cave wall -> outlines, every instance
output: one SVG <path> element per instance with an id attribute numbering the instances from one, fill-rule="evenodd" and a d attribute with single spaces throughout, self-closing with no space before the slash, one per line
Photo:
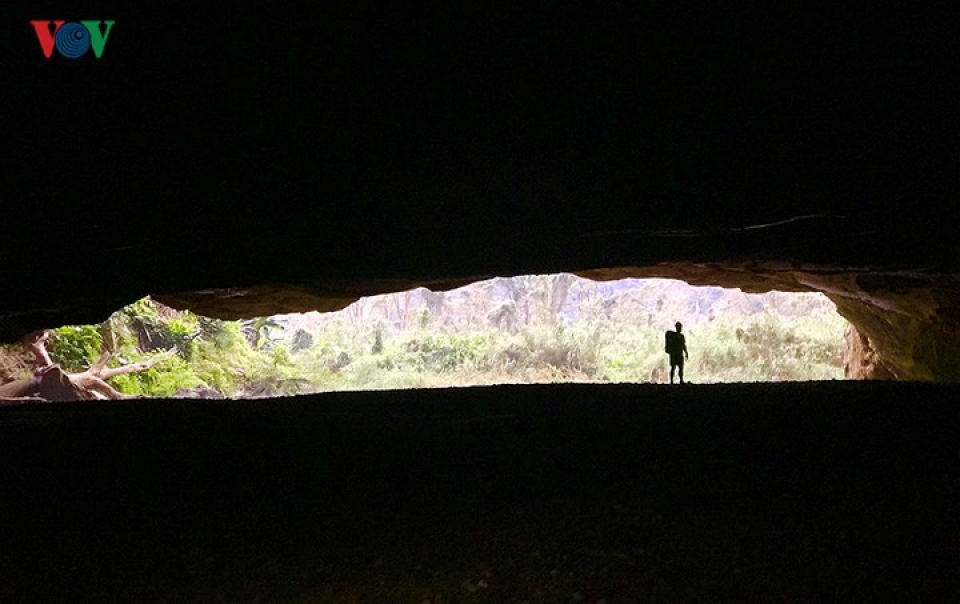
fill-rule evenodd
<path id="1" fill-rule="evenodd" d="M 923 278 L 896 276 L 861 275 L 854 279 L 839 280 L 825 291 L 838 307 L 838 311 L 854 326 L 856 332 L 847 339 L 859 340 L 853 350 L 863 350 L 863 355 L 858 364 L 853 358 L 847 377 L 881 379 L 960 381 L 960 305 L 960 291 L 956 277 Z"/>
<path id="2" fill-rule="evenodd" d="M 844 334 L 845 349 L 843 356 L 844 373 L 847 379 L 862 380 L 883 380 L 894 379 L 893 375 L 883 364 L 873 348 L 869 338 L 861 333 L 853 324 L 848 324 Z"/>

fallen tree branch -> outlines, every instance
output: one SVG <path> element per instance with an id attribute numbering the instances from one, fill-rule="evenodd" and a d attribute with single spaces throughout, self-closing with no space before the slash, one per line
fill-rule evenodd
<path id="1" fill-rule="evenodd" d="M 101 353 L 98 359 L 85 373 L 89 373 L 95 375 L 100 375 L 106 365 L 113 356 L 113 352 L 108 349 L 104 349 Z"/>
<path id="2" fill-rule="evenodd" d="M 27 379 L 17 380 L 6 384 L 0 385 L 0 399 L 18 399 L 26 397 L 37 396 L 39 392 L 40 381 L 39 377 L 33 377 Z"/>
<path id="3" fill-rule="evenodd" d="M 27 336 L 27 342 L 32 352 L 37 366 L 34 370 L 34 378 L 19 380 L 0 386 L 0 400 L 22 402 L 35 401 L 60 401 L 100 399 L 115 400 L 138 399 L 143 396 L 123 394 L 105 381 L 116 376 L 142 372 L 150 369 L 159 362 L 176 354 L 176 347 L 155 355 L 146 361 L 112 368 L 105 367 L 113 356 L 112 347 L 108 346 L 105 339 L 104 348 L 96 362 L 83 372 L 67 374 L 52 361 L 45 347 L 50 335 L 45 332 L 36 332 Z"/>
<path id="4" fill-rule="evenodd" d="M 43 403 L 50 402 L 45 399 L 38 396 L 16 397 L 8 397 L 0 396 L 0 406 L 9 406 L 18 404 L 35 403 Z"/>
<path id="5" fill-rule="evenodd" d="M 49 334 L 45 331 L 38 331 L 28 335 L 25 339 L 28 343 L 29 347 L 35 358 L 36 368 L 35 373 L 54 364 L 50 357 L 46 348 L 46 343 L 49 338 Z"/>
<path id="6" fill-rule="evenodd" d="M 137 399 L 142 397 L 138 395 L 130 395 L 122 393 L 115 389 L 99 377 L 88 373 L 67 375 L 67 378 L 74 384 L 93 394 L 95 398 L 114 400 L 118 400 Z"/>
<path id="7" fill-rule="evenodd" d="M 113 368 L 103 368 L 98 371 L 94 372 L 92 367 L 88 372 L 105 380 L 116 376 L 145 371 L 150 369 L 158 362 L 176 354 L 176 348 L 171 348 L 150 358 L 146 361 Z"/>

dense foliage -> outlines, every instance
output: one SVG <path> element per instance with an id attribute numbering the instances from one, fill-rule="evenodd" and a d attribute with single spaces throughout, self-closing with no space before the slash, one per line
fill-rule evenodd
<path id="1" fill-rule="evenodd" d="M 573 281 L 558 284 L 558 275 L 531 279 L 507 301 L 486 302 L 482 312 L 466 309 L 463 297 L 459 314 L 449 300 L 424 297 L 429 303 L 392 321 L 390 313 L 366 312 L 361 304 L 294 328 L 289 317 L 260 318 L 246 321 L 220 321 L 165 307 L 147 298 L 125 307 L 99 326 L 65 326 L 54 331 L 49 348 L 52 358 L 69 371 L 80 371 L 95 361 L 105 345 L 115 352 L 110 365 L 137 363 L 171 348 L 176 352 L 148 370 L 115 377 L 110 381 L 123 393 L 160 397 L 188 395 L 191 389 L 203 388 L 227 397 L 275 396 L 319 391 L 467 385 L 512 382 L 575 381 L 666 381 L 668 371 L 662 333 L 676 315 L 676 302 L 662 296 L 655 304 L 625 298 L 617 306 L 596 296 L 580 296 L 573 315 L 566 300 Z M 737 303 L 750 309 L 696 316 L 685 330 L 690 354 L 686 372 L 689 382 L 710 382 L 842 379 L 843 319 L 822 300 L 776 294 L 759 305 L 754 299 Z M 400 301 L 391 299 L 394 308 L 402 309 Z"/>

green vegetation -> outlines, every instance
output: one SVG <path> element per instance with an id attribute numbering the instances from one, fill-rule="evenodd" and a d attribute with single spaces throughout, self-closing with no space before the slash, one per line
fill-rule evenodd
<path id="1" fill-rule="evenodd" d="M 665 381 L 668 369 L 662 336 L 678 316 L 684 321 L 690 357 L 685 374 L 692 383 L 842 379 L 843 330 L 847 324 L 826 299 L 816 294 L 791 295 L 774 292 L 760 297 L 712 287 L 705 294 L 679 282 L 640 283 L 607 292 L 595 284 L 566 274 L 493 280 L 444 294 L 421 290 L 365 299 L 338 313 L 222 321 L 173 310 L 145 298 L 121 310 L 100 326 L 68 326 L 54 330 L 49 348 L 52 358 L 69 371 L 80 371 L 96 361 L 105 345 L 115 352 L 109 366 L 142 362 L 168 349 L 176 352 L 145 371 L 112 377 L 112 386 L 125 393 L 159 397 L 184 396 L 189 389 L 210 388 L 227 397 L 275 396 L 324 391 L 558 381 L 632 382 Z"/>

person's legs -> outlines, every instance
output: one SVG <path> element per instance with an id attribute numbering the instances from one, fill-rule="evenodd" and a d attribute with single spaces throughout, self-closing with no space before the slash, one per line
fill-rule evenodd
<path id="1" fill-rule="evenodd" d="M 671 384 L 675 383 L 674 382 L 674 376 L 677 369 L 679 368 L 680 383 L 683 383 L 683 355 L 671 354 L 670 356 L 671 374 L 670 372 Z"/>

